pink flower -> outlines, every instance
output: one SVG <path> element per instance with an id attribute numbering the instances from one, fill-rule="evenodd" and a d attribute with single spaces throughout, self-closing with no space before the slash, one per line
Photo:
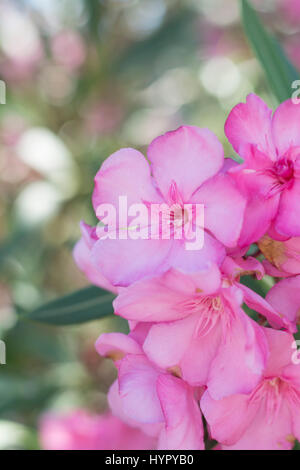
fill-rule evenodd
<path id="1" fill-rule="evenodd" d="M 273 449 L 292 449 L 295 438 L 300 439 L 300 374 L 299 359 L 294 348 L 293 352 L 294 340 L 293 336 L 285 332 L 265 328 L 265 334 L 268 339 L 270 354 L 267 365 L 262 378 L 253 391 L 247 395 L 243 394 L 236 394 L 218 401 L 213 399 L 207 390 L 201 400 L 201 408 L 208 423 L 211 436 L 222 444 L 222 449 L 264 450 Z"/>
<path id="2" fill-rule="evenodd" d="M 108 413 L 101 415 L 93 415 L 84 410 L 76 410 L 66 414 L 48 414 L 43 417 L 40 424 L 40 437 L 42 448 L 46 450 L 146 450 L 155 449 L 157 444 L 156 439 L 143 433 L 141 430 L 129 426 L 116 417 Z"/>
<path id="3" fill-rule="evenodd" d="M 280 235 L 291 237 L 300 236 L 300 207 L 299 203 L 300 189 L 300 135 L 298 127 L 300 115 L 300 107 L 289 100 L 281 104 L 272 117 L 272 110 L 256 95 L 250 93 L 245 104 L 241 103 L 234 107 L 225 123 L 225 133 L 236 151 L 244 160 L 243 164 L 232 169 L 230 173 L 237 182 L 241 191 L 249 198 L 245 213 L 244 224 L 239 242 L 240 246 L 245 246 L 260 239 L 268 230 L 272 221 L 274 222 L 274 229 Z"/>
<path id="4" fill-rule="evenodd" d="M 161 229 L 148 222 L 149 217 L 144 217 L 141 229 L 143 235 L 151 229 L 159 229 L 158 240 L 148 235 L 145 240 L 141 237 L 122 239 L 128 227 L 119 222 L 116 239 L 110 239 L 105 229 L 99 230 L 99 239 L 92 248 L 92 254 L 99 269 L 112 284 L 124 286 L 147 276 L 160 274 L 174 267 L 193 272 L 203 269 L 210 262 L 221 263 L 225 256 L 224 246 L 234 247 L 239 237 L 242 223 L 245 201 L 236 188 L 231 178 L 220 172 L 224 162 L 223 149 L 216 137 L 209 130 L 190 126 L 183 126 L 154 140 L 149 147 L 148 152 L 151 168 L 141 153 L 132 149 L 122 149 L 109 157 L 103 164 L 96 176 L 93 197 L 93 204 L 98 218 L 103 219 L 101 205 L 110 204 L 117 209 L 119 205 L 119 196 L 126 196 L 128 208 L 138 203 L 145 206 L 147 216 L 154 204 L 165 204 L 167 208 L 175 207 L 174 213 L 170 216 L 165 214 L 167 225 L 171 227 L 171 239 L 165 239 Z M 185 245 L 186 239 L 175 239 L 179 229 L 176 223 L 184 218 L 184 225 L 191 232 L 195 227 L 204 235 L 204 247 L 196 250 L 187 250 Z M 204 205 L 204 226 L 195 224 L 193 214 L 186 213 L 184 204 Z M 131 215 L 129 226 L 131 235 L 135 229 L 130 225 L 135 219 Z"/>
<path id="5" fill-rule="evenodd" d="M 116 293 L 117 289 L 106 279 L 104 277 L 93 262 L 93 259 L 91 255 L 91 251 L 93 246 L 98 239 L 96 233 L 96 229 L 91 227 L 83 222 L 81 222 L 81 227 L 82 237 L 76 244 L 73 251 L 73 256 L 76 263 L 79 268 L 86 276 L 89 281 L 99 287 Z"/>
<path id="6" fill-rule="evenodd" d="M 287 240 L 276 240 L 267 235 L 266 235 L 259 240 L 258 245 L 262 253 L 266 259 L 263 263 L 267 273 L 271 276 L 278 277 L 288 277 L 293 275 L 300 274 L 300 237 L 294 237 Z"/>
<path id="7" fill-rule="evenodd" d="M 271 288 L 266 297 L 267 301 L 278 311 L 285 315 L 288 320 L 295 325 L 300 323 L 300 275 L 295 276 L 287 278 L 282 280 Z M 294 331 L 297 331 L 296 327 Z"/>
<path id="8" fill-rule="evenodd" d="M 138 341 L 141 340 L 141 332 L 134 331 L 128 336 L 116 333 L 101 335 L 96 344 L 96 348 L 100 354 L 115 359 L 118 370 L 118 380 L 112 386 L 109 393 L 109 403 L 113 413 L 131 425 L 139 426 L 146 433 L 158 437 L 158 449 L 197 450 L 204 450 L 202 418 L 198 403 L 200 391 L 190 386 L 186 382 L 151 363 L 144 353 Z"/>
<path id="9" fill-rule="evenodd" d="M 176 370 L 178 375 L 193 386 L 201 386 L 206 385 L 214 398 L 219 398 L 235 393 L 248 393 L 256 386 L 264 369 L 268 353 L 266 341 L 263 330 L 241 308 L 242 302 L 266 316 L 271 324 L 277 328 L 294 327 L 260 296 L 238 282 L 239 276 L 244 272 L 261 270 L 262 266 L 255 259 L 241 260 L 237 263 L 226 257 L 222 275 L 216 265 L 201 273 L 186 275 L 172 269 L 162 276 L 140 281 L 121 291 L 114 303 L 115 312 L 131 321 L 144 322 L 148 325 L 148 331 L 143 342 L 143 350 L 151 361 L 164 370 Z"/>

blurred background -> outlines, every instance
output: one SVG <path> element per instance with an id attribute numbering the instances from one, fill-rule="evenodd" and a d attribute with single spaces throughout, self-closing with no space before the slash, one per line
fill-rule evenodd
<path id="1" fill-rule="evenodd" d="M 225 145 L 226 156 L 232 156 L 232 151 L 225 138 L 223 128 L 226 117 L 232 106 L 254 91 L 262 96 L 270 105 L 274 104 L 262 70 L 249 48 L 243 34 L 238 0 L 0 0 L 0 79 L 6 84 L 6 104 L 1 95 L 0 114 L 0 338 L 6 342 L 6 365 L 0 365 L 0 448 L 38 449 L 40 445 L 37 432 L 41 416 L 50 411 L 63 412 L 77 407 L 100 413 L 107 408 L 106 393 L 115 376 L 114 366 L 109 361 L 101 359 L 94 350 L 94 343 L 101 332 L 127 329 L 120 319 L 111 318 L 78 326 L 54 328 L 18 320 L 18 312 L 26 312 L 47 301 L 87 285 L 85 278 L 77 269 L 72 258 L 72 248 L 80 235 L 79 220 L 95 224 L 91 203 L 94 175 L 105 158 L 122 146 L 136 147 L 143 151 L 154 137 L 185 123 L 211 128 Z M 253 2 L 263 21 L 278 38 L 294 64 L 300 68 L 300 2 L 296 0 L 257 0 Z"/>

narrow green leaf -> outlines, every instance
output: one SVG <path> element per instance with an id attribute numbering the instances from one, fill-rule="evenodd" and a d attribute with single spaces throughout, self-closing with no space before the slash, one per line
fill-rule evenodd
<path id="1" fill-rule="evenodd" d="M 54 325 L 65 325 L 78 324 L 105 317 L 113 313 L 112 301 L 114 300 L 115 295 L 109 292 L 94 286 L 90 286 L 48 303 L 38 308 L 32 312 L 21 315 L 19 318 Z"/>
<path id="2" fill-rule="evenodd" d="M 242 4 L 242 16 L 245 32 L 252 47 L 264 70 L 269 84 L 277 99 L 280 103 L 290 98 L 293 92 L 292 85 L 294 81 L 299 79 L 299 74 L 286 57 L 281 47 L 277 42 L 264 28 L 254 9 L 250 5 L 248 0 L 241 0 Z"/>

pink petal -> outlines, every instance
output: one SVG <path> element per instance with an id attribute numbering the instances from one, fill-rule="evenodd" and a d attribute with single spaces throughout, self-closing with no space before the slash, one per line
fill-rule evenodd
<path id="1" fill-rule="evenodd" d="M 164 418 L 162 412 L 156 389 L 156 382 L 160 372 L 154 368 L 144 355 L 128 355 L 120 361 L 118 366 L 119 372 L 119 389 L 124 411 L 124 413 L 132 419 L 141 423 L 146 423 L 150 424 L 163 422 Z"/>
<path id="2" fill-rule="evenodd" d="M 202 397 L 200 403 L 201 409 L 208 423 L 212 438 L 224 444 L 229 445 L 236 443 L 241 438 L 248 426 L 253 416 L 254 411 L 253 407 L 249 407 L 249 396 L 240 394 L 233 395 L 220 400 L 214 400 L 207 390 Z"/>
<path id="3" fill-rule="evenodd" d="M 161 375 L 157 382 L 157 391 L 163 411 L 165 419 L 165 427 L 161 432 L 158 449 L 167 450 L 203 450 L 204 448 L 202 417 L 199 407 L 194 397 L 193 389 L 186 384 L 181 380 L 171 376 Z"/>
<path id="4" fill-rule="evenodd" d="M 292 418 L 290 410 L 287 404 L 283 403 L 275 417 L 266 412 L 266 407 L 262 404 L 257 410 L 254 418 L 242 437 L 237 443 L 231 446 L 222 446 L 222 449 L 227 450 L 290 450 L 294 444 L 291 442 L 292 428 Z"/>
<path id="5" fill-rule="evenodd" d="M 184 307 L 195 295 L 197 288 L 209 294 L 216 291 L 219 287 L 221 282 L 219 270 L 216 265 L 212 265 L 208 270 L 188 276 L 178 271 L 171 269 L 166 273 L 160 277 L 139 281 L 122 290 L 114 303 L 115 312 L 126 319 L 147 322 L 161 322 L 179 319 L 184 317 L 190 314 L 190 310 Z"/>
<path id="6" fill-rule="evenodd" d="M 137 427 L 141 429 L 148 435 L 153 437 L 158 436 L 163 426 L 163 423 L 143 424 L 134 420 L 124 412 L 123 401 L 120 395 L 119 388 L 118 380 L 116 380 L 111 386 L 107 395 L 109 406 L 113 414 L 114 415 L 130 426 Z"/>
<path id="7" fill-rule="evenodd" d="M 258 260 L 252 257 L 247 257 L 247 260 L 241 257 L 235 258 L 228 257 L 226 257 L 222 266 L 222 272 L 227 275 L 230 279 L 234 280 L 238 279 L 242 276 L 251 273 L 257 277 L 260 281 L 264 277 L 265 273 L 263 266 Z"/>
<path id="8" fill-rule="evenodd" d="M 293 277 L 282 280 L 273 286 L 266 296 L 267 301 L 278 311 L 280 312 L 282 316 L 290 321 L 292 325 L 296 323 L 299 318 L 300 310 L 300 275 Z"/>
<path id="9" fill-rule="evenodd" d="M 146 321 L 157 321 L 159 322 L 173 320 L 185 317 L 191 312 L 177 308 L 196 293 L 196 285 L 192 278 L 172 269 L 160 277 L 138 281 L 122 291 L 114 302 L 115 313 L 129 320 Z"/>
<path id="10" fill-rule="evenodd" d="M 287 272 L 294 274 L 300 274 L 300 237 L 295 237 L 283 242 L 284 250 L 284 259 L 282 263 L 282 268 Z"/>
<path id="11" fill-rule="evenodd" d="M 218 323 L 206 334 L 201 335 L 195 333 L 180 362 L 180 368 L 182 372 L 182 377 L 185 381 L 194 386 L 202 386 L 207 384 L 211 367 L 212 364 L 220 349 L 222 340 L 222 334 L 221 327 Z"/>
<path id="12" fill-rule="evenodd" d="M 186 248 L 185 242 L 181 240 L 174 240 L 172 251 L 170 254 L 170 263 L 172 267 L 183 271 L 187 273 L 194 273 L 198 271 L 206 270 L 210 264 L 215 264 L 219 266 L 223 261 L 226 254 L 224 246 L 217 240 L 211 236 L 208 232 L 204 231 L 204 240 L 202 249 L 188 250 Z"/>
<path id="13" fill-rule="evenodd" d="M 263 330 L 238 307 L 235 307 L 235 318 L 232 318 L 230 325 L 227 330 L 223 334 L 223 339 L 216 357 L 212 364 L 207 385 L 210 395 L 215 399 L 220 399 L 231 394 L 240 393 L 248 393 L 252 391 L 260 379 L 266 363 L 268 351 L 267 346 L 267 342 Z"/>
<path id="14" fill-rule="evenodd" d="M 86 276 L 89 281 L 93 284 L 99 287 L 110 291 L 116 293 L 117 289 L 110 283 L 96 267 L 93 262 L 91 255 L 91 250 L 96 240 L 92 239 L 92 228 L 85 224 L 81 224 L 81 228 L 83 235 L 81 239 L 77 242 L 73 250 L 73 256 L 76 263 L 79 268 Z M 86 231 L 89 230 L 89 233 Z"/>
<path id="15" fill-rule="evenodd" d="M 278 151 L 279 156 L 283 156 L 291 147 L 299 146 L 300 144 L 299 128 L 300 114 L 300 108 L 298 104 L 293 104 L 293 100 L 287 100 L 280 105 L 275 112 L 273 117 L 272 126 L 272 130 L 276 147 Z"/>
<path id="16" fill-rule="evenodd" d="M 229 174 L 236 182 L 236 183 L 243 193 L 253 194 L 257 196 L 268 197 L 272 189 L 274 182 L 274 178 L 270 175 L 268 171 L 273 164 L 269 157 L 259 151 L 255 146 L 251 146 L 245 159 L 245 163 L 241 165 L 233 167 L 229 172 Z"/>
<path id="17" fill-rule="evenodd" d="M 293 185 L 290 189 L 286 189 L 282 194 L 280 200 L 278 214 L 275 223 L 275 228 L 280 234 L 291 237 L 300 237 L 300 206 L 299 202 L 300 198 L 300 180 L 296 179 Z"/>
<path id="18" fill-rule="evenodd" d="M 114 360 L 118 360 L 122 358 L 126 354 L 142 354 L 142 350 L 138 343 L 133 339 L 129 336 L 121 333 L 105 333 L 100 336 L 96 342 L 95 346 L 97 351 L 101 356 L 108 357 Z"/>
<path id="19" fill-rule="evenodd" d="M 137 240 L 131 239 L 124 240 L 119 238 L 114 240 L 110 239 L 100 240 L 95 244 L 92 250 L 92 256 L 96 265 L 109 280 L 113 285 L 126 286 L 140 279 L 150 275 L 156 275 L 161 274 L 169 268 L 169 254 L 172 247 L 172 240 L 161 240 L 141 239 Z"/>
<path id="20" fill-rule="evenodd" d="M 225 174 L 229 172 L 230 170 L 239 168 L 241 165 L 240 163 L 235 160 L 231 158 L 228 157 L 224 159 L 224 163 L 222 168 L 221 171 L 221 172 Z"/>
<path id="21" fill-rule="evenodd" d="M 224 157 L 222 146 L 215 135 L 207 129 L 203 129 L 193 126 L 182 126 L 176 130 L 169 132 L 164 135 L 157 138 L 150 144 L 148 151 L 148 157 L 151 162 L 154 177 L 163 195 L 167 199 L 171 183 L 175 181 L 184 202 L 188 202 L 194 191 L 205 181 L 216 174 L 222 168 Z"/>
<path id="22" fill-rule="evenodd" d="M 231 178 L 223 174 L 219 174 L 202 185 L 193 197 L 191 201 L 204 204 L 204 225 L 205 229 L 210 231 L 217 239 L 227 246 L 231 247 L 235 245 L 239 237 L 243 222 L 243 218 L 246 205 L 246 201 L 237 188 Z"/>
<path id="23" fill-rule="evenodd" d="M 264 328 L 265 334 L 267 338 L 270 352 L 265 372 L 265 376 L 270 377 L 275 376 L 281 376 L 283 371 L 285 367 L 291 364 L 292 356 L 293 352 L 297 349 L 293 349 L 292 346 L 294 342 L 294 337 L 290 334 L 286 332 L 282 331 L 274 330 L 270 328 Z"/>
<path id="24" fill-rule="evenodd" d="M 111 155 L 102 165 L 95 178 L 95 186 L 93 194 L 93 204 L 96 214 L 99 205 L 108 203 L 113 205 L 117 211 L 119 204 L 119 196 L 127 196 L 127 203 L 128 207 L 132 204 L 145 201 L 158 202 L 162 202 L 152 182 L 149 165 L 143 155 L 139 152 L 130 148 L 126 148 L 118 151 Z"/>
<path id="25" fill-rule="evenodd" d="M 283 271 L 281 271 L 274 267 L 269 261 L 265 260 L 263 260 L 262 263 L 264 267 L 266 274 L 272 277 L 277 277 L 281 278 L 290 277 L 291 275 L 291 273 L 287 273 Z"/>
<path id="26" fill-rule="evenodd" d="M 186 351 L 192 339 L 198 320 L 198 314 L 195 314 L 181 320 L 168 323 L 162 323 L 152 326 L 143 346 L 145 352 L 149 359 L 163 369 L 166 369 L 178 366 Z"/>
<path id="27" fill-rule="evenodd" d="M 268 321 L 273 328 L 284 328 L 294 330 L 293 326 L 287 317 L 282 312 L 275 308 L 269 300 L 268 295 L 266 300 L 264 299 L 258 294 L 247 287 L 241 284 L 238 285 L 243 292 L 244 296 L 244 301 L 248 307 L 265 316 Z"/>
<path id="28" fill-rule="evenodd" d="M 249 199 L 245 212 L 244 222 L 240 237 L 239 244 L 241 247 L 246 246 L 258 241 L 268 230 L 272 220 L 277 212 L 279 199 L 278 195 L 267 199 L 255 197 Z"/>
<path id="29" fill-rule="evenodd" d="M 275 159 L 275 154 L 276 156 L 271 129 L 271 124 L 272 110 L 268 108 L 266 104 L 259 97 L 254 94 L 249 94 L 247 97 L 246 103 L 241 103 L 235 106 L 229 115 L 225 124 L 225 134 L 235 150 L 241 157 L 246 158 L 249 152 L 249 146 L 253 145 L 257 145 L 259 150 L 269 156 L 270 159 Z"/>

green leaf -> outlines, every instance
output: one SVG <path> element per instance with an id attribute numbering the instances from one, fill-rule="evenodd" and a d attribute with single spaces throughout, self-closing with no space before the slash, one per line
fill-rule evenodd
<path id="1" fill-rule="evenodd" d="M 273 284 L 272 278 L 265 276 L 262 280 L 258 280 L 255 276 L 247 275 L 246 276 L 242 276 L 240 280 L 241 284 L 245 285 L 246 286 L 264 298 L 272 286 Z"/>
<path id="2" fill-rule="evenodd" d="M 255 11 L 250 5 L 248 0 L 242 0 L 242 16 L 245 32 L 253 49 L 263 68 L 266 74 L 267 79 L 270 86 L 277 99 L 280 103 L 290 98 L 292 94 L 292 83 L 299 78 L 299 74 L 286 57 L 282 49 L 275 39 L 265 30 Z"/>
<path id="3" fill-rule="evenodd" d="M 115 295 L 109 292 L 94 286 L 90 286 L 58 299 L 50 302 L 36 309 L 33 312 L 21 315 L 19 318 L 54 325 L 65 325 L 78 324 L 105 317 L 113 313 L 112 301 L 114 300 Z"/>

